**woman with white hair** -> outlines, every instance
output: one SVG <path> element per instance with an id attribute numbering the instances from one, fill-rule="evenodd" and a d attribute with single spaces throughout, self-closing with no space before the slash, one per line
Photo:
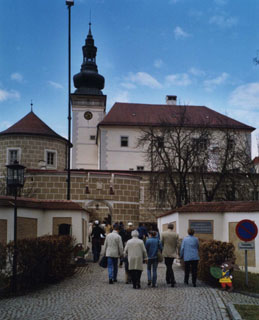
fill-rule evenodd
<path id="1" fill-rule="evenodd" d="M 139 234 L 137 230 L 133 230 L 131 234 L 132 238 L 132 239 L 128 240 L 128 241 L 124 250 L 124 255 L 128 257 L 129 267 L 129 271 L 131 275 L 133 286 L 134 289 L 139 289 L 140 287 L 140 280 L 143 269 L 143 260 L 147 260 L 147 254 L 145 246 L 143 240 L 142 240 L 138 238 Z"/>

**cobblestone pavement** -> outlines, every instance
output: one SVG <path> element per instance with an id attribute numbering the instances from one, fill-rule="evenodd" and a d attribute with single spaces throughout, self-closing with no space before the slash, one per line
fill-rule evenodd
<path id="1" fill-rule="evenodd" d="M 148 288 L 147 283 L 146 269 L 141 276 L 142 286 L 140 290 L 134 290 L 131 285 L 125 284 L 124 277 L 124 269 L 119 267 L 118 282 L 112 285 L 108 284 L 107 270 L 99 267 L 98 264 L 90 263 L 88 268 L 81 268 L 79 272 L 74 276 L 57 285 L 49 286 L 48 288 L 23 296 L 15 298 L 0 300 L 0 320 L 7 320 L 88 320 L 115 320 L 170 319 L 224 320 L 229 319 L 226 309 L 225 303 L 232 302 L 239 302 L 259 305 L 259 299 L 254 298 L 235 293 L 222 292 L 219 290 L 211 288 L 198 281 L 197 287 L 187 286 L 183 284 L 183 270 L 175 264 L 174 267 L 177 285 L 174 289 L 165 284 L 165 265 L 160 262 L 158 270 L 158 288 Z"/>

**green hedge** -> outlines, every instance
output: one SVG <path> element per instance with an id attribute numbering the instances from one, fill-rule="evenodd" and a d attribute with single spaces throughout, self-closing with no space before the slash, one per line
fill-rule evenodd
<path id="1" fill-rule="evenodd" d="M 56 282 L 63 279 L 68 276 L 72 275 L 74 271 L 74 267 L 72 263 L 74 243 L 73 237 L 67 236 L 43 236 L 38 238 L 18 240 L 17 243 L 17 284 L 18 290 L 30 289 L 41 285 Z M 10 242 L 4 249 L 0 250 L 0 255 L 6 255 L 7 259 L 10 263 L 6 264 L 5 268 L 0 268 L 1 276 L 9 279 L 9 288 L 11 283 L 11 271 L 13 252 L 13 242 Z"/>
<path id="2" fill-rule="evenodd" d="M 219 285 L 219 280 L 214 278 L 210 273 L 210 266 L 220 266 L 223 262 L 228 260 L 235 261 L 235 257 L 234 252 L 235 248 L 232 243 L 230 243 L 213 240 L 208 241 L 200 240 L 200 246 L 199 250 L 200 260 L 198 270 L 198 278 L 210 284 L 215 285 Z"/>

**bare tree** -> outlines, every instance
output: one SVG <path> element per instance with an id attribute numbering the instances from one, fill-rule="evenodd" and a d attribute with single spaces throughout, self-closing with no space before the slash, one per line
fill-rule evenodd
<path id="1" fill-rule="evenodd" d="M 190 176 L 189 174 L 197 163 L 197 156 L 199 151 L 199 157 L 202 157 L 208 138 L 208 131 L 205 125 L 199 128 L 193 128 L 189 127 L 190 120 L 186 112 L 186 107 L 180 106 L 178 114 L 174 114 L 177 119 L 177 126 L 173 126 L 169 119 L 160 119 L 160 125 L 143 128 L 137 145 L 145 151 L 146 159 L 151 169 L 150 182 L 150 193 L 158 207 L 172 207 L 170 208 L 180 207 L 190 201 Z"/>
<path id="2" fill-rule="evenodd" d="M 257 185 L 254 176 L 251 176 L 250 133 L 243 130 L 235 130 L 226 124 L 218 128 L 214 128 L 208 123 L 201 123 L 196 127 L 191 127 L 186 108 L 182 106 L 179 110 L 177 122 L 176 126 L 166 119 L 161 119 L 160 125 L 147 127 L 143 128 L 141 135 L 138 141 L 138 146 L 144 150 L 146 156 L 146 160 L 150 167 L 151 172 L 150 177 L 150 193 L 158 208 L 171 208 L 180 207 L 192 201 L 235 200 L 246 198 L 249 199 L 249 195 L 245 195 L 244 191 L 249 184 L 247 178 L 250 174 L 252 182 Z"/>

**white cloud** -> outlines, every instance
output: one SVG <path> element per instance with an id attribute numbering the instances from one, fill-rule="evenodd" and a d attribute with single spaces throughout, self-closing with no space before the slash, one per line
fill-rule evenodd
<path id="1" fill-rule="evenodd" d="M 149 74 L 145 72 L 139 72 L 135 74 L 131 73 L 130 72 L 129 78 L 128 76 L 127 80 L 137 84 L 146 86 L 152 88 L 161 88 L 161 84 L 153 77 Z"/>
<path id="2" fill-rule="evenodd" d="M 182 73 L 178 74 L 174 74 L 166 76 L 166 83 L 169 85 L 186 86 L 190 85 L 192 82 L 188 74 L 186 73 Z"/>
<path id="3" fill-rule="evenodd" d="M 162 67 L 164 63 L 163 63 L 162 59 L 157 59 L 154 61 L 154 65 L 157 69 L 158 68 Z"/>
<path id="4" fill-rule="evenodd" d="M 225 81 L 229 78 L 229 74 L 225 72 L 224 71 L 221 75 L 213 79 L 206 80 L 204 81 L 204 85 L 206 89 L 206 90 L 211 91 L 216 87 L 225 83 L 227 82 Z"/>
<path id="5" fill-rule="evenodd" d="M 12 90 L 8 91 L 6 90 L 0 89 L 0 102 L 8 100 L 15 99 L 17 100 L 20 99 L 20 93 L 16 91 Z"/>
<path id="6" fill-rule="evenodd" d="M 228 28 L 236 25 L 238 21 L 238 19 L 234 17 L 226 17 L 223 15 L 216 15 L 212 17 L 211 17 L 209 21 L 210 24 L 214 24 L 222 28 Z"/>
<path id="7" fill-rule="evenodd" d="M 243 107 L 248 109 L 255 108 L 259 108 L 259 82 L 253 82 L 255 83 L 250 83 L 243 85 L 239 86 L 230 94 L 229 103 L 234 106 L 236 106 Z"/>
<path id="8" fill-rule="evenodd" d="M 112 97 L 110 102 L 112 106 L 115 102 L 130 102 L 129 95 L 128 91 L 119 91 L 116 95 Z"/>
<path id="9" fill-rule="evenodd" d="M 11 79 L 17 81 L 18 82 L 22 82 L 23 80 L 23 76 L 19 73 L 12 73 L 11 75 Z"/>
<path id="10" fill-rule="evenodd" d="M 193 67 L 189 69 L 189 73 L 190 73 L 195 76 L 205 76 L 205 72 L 203 70 Z"/>
<path id="11" fill-rule="evenodd" d="M 63 89 L 63 86 L 60 84 L 56 82 L 52 81 L 48 81 L 48 84 L 57 89 Z"/>
<path id="12" fill-rule="evenodd" d="M 177 26 L 174 30 L 174 35 L 176 39 L 181 39 L 186 38 L 190 36 L 190 34 L 189 34 L 182 29 L 181 27 Z"/>
<path id="13" fill-rule="evenodd" d="M 136 85 L 132 83 L 128 82 L 124 82 L 120 84 L 122 85 L 121 86 L 127 89 L 135 89 L 136 87 Z"/>

